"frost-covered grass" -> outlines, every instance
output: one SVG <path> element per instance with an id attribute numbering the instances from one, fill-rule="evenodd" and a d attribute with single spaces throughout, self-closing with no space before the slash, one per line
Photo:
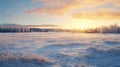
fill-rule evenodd
<path id="1" fill-rule="evenodd" d="M 120 67 L 120 35 L 118 34 L 94 34 L 76 33 L 64 33 L 50 32 L 48 33 L 0 33 L 0 67 L 82 67 L 81 63 L 82 64 L 84 64 L 84 66 L 91 67 Z"/>

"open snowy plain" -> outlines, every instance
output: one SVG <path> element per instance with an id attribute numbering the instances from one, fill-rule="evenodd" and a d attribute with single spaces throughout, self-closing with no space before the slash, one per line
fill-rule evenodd
<path id="1" fill-rule="evenodd" d="M 0 33 L 0 67 L 120 67 L 120 34 L 97 34 L 91 33 L 93 34 L 81 33 L 69 33 L 63 32 L 65 33 L 53 32 L 49 32 L 47 33 Z M 85 66 L 82 66 L 83 65 Z"/>

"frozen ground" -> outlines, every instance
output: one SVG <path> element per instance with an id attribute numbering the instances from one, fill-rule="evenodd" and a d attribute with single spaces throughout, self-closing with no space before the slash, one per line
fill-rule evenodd
<path id="1" fill-rule="evenodd" d="M 94 34 L 76 33 L 0 33 L 0 67 L 84 67 L 86 66 L 81 66 L 81 64 L 85 64 L 88 67 L 120 67 L 120 34 Z"/>

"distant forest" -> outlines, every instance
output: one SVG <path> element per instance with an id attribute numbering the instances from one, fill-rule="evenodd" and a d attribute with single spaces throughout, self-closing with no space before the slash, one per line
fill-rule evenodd
<path id="1" fill-rule="evenodd" d="M 60 29 L 58 29 L 56 25 L 25 25 L 11 24 L 4 24 L 0 25 L 0 33 L 19 33 L 32 32 L 58 32 L 62 30 Z"/>
<path id="2" fill-rule="evenodd" d="M 88 29 L 84 31 L 87 33 L 120 33 L 120 27 L 116 24 L 108 26 L 103 26 L 98 28 L 92 29 Z"/>
<path id="3" fill-rule="evenodd" d="M 57 26 L 55 25 L 24 25 L 10 24 L 6 24 L 4 25 L 0 25 L 0 33 L 20 33 L 24 32 L 22 33 L 27 32 L 71 32 L 75 33 L 73 32 L 87 33 L 120 33 L 120 27 L 116 24 L 108 26 L 104 26 L 92 29 L 78 30 L 75 29 L 71 30 L 67 29 L 57 28 Z"/>

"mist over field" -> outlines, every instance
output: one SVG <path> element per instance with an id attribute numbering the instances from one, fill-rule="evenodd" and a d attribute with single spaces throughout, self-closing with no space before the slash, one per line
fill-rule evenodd
<path id="1" fill-rule="evenodd" d="M 0 33 L 0 67 L 120 67 L 120 34 L 97 34 L 91 33 L 93 34 L 87 33 L 79 33 L 57 32 L 51 32 L 45 33 L 46 32 L 37 33 L 33 32 L 35 33 Z M 81 65 L 83 64 L 84 66 Z"/>

